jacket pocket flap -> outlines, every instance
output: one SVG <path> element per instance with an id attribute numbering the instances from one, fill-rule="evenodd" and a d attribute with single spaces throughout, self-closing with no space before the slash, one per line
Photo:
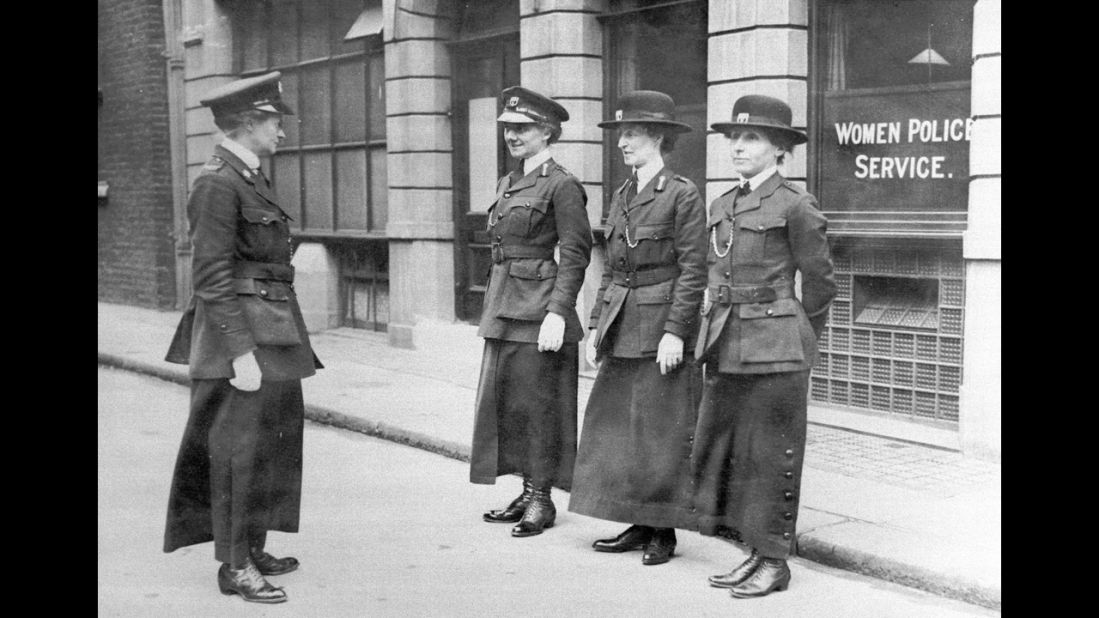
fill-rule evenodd
<path id="1" fill-rule="evenodd" d="M 633 291 L 637 296 L 637 305 L 662 304 L 666 304 L 671 303 L 673 299 L 672 294 L 674 280 L 671 280 L 653 285 L 637 288 Z"/>
<path id="2" fill-rule="evenodd" d="M 290 292 L 288 283 L 283 282 L 273 281 L 269 281 L 247 278 L 235 278 L 233 282 L 234 291 L 238 294 L 249 295 L 255 295 L 270 301 L 288 301 Z"/>
<path id="3" fill-rule="evenodd" d="M 661 223 L 657 224 L 637 224 L 637 239 L 651 239 L 656 240 L 666 238 L 674 238 L 674 223 Z"/>
<path id="4" fill-rule="evenodd" d="M 764 232 L 771 229 L 780 228 L 786 226 L 786 220 L 780 217 L 766 216 L 760 216 L 756 217 L 747 217 L 739 220 L 739 229 L 760 232 Z"/>
<path id="5" fill-rule="evenodd" d="M 279 215 L 270 211 L 258 208 L 241 208 L 242 217 L 250 223 L 266 224 L 270 224 L 281 219 Z"/>
<path id="6" fill-rule="evenodd" d="M 748 303 L 739 305 L 739 316 L 743 319 L 749 319 L 766 318 L 786 316 L 794 316 L 798 314 L 796 301 L 792 298 L 785 302 L 785 299 L 769 303 Z"/>
<path id="7" fill-rule="evenodd" d="M 509 267 L 509 275 L 514 278 L 541 280 L 557 277 L 557 265 L 554 261 L 532 260 L 516 260 L 511 263 Z"/>

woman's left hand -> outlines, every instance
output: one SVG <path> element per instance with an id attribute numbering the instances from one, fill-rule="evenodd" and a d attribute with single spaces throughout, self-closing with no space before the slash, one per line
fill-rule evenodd
<path id="1" fill-rule="evenodd" d="M 559 350 L 562 346 L 565 327 L 565 321 L 563 317 L 553 312 L 548 312 L 542 322 L 538 338 L 538 352 L 550 351 L 555 352 Z"/>
<path id="2" fill-rule="evenodd" d="M 683 339 L 676 335 L 671 333 L 665 333 L 659 342 L 657 352 L 656 361 L 660 367 L 661 374 L 665 375 L 676 369 L 683 360 Z"/>

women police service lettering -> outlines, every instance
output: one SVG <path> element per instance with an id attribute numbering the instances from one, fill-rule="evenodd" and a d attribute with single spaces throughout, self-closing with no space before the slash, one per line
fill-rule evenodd
<path id="1" fill-rule="evenodd" d="M 265 579 L 295 570 L 299 562 L 293 557 L 276 558 L 264 550 L 268 530 L 297 532 L 299 523 L 304 415 L 301 381 L 322 366 L 312 350 L 293 286 L 292 247 L 287 215 L 260 167 L 260 157 L 273 155 L 283 138 L 282 115 L 294 113 L 280 98 L 279 72 L 235 81 L 209 93 L 201 103 L 211 108 L 217 126 L 226 135 L 195 181 L 187 208 L 191 238 L 194 293 L 172 341 L 166 361 L 190 365 L 191 405 L 172 480 L 163 551 L 213 540 L 215 559 L 222 563 L 216 576 L 220 591 L 255 603 L 286 602 L 286 593 Z"/>
<path id="2" fill-rule="evenodd" d="M 731 122 L 713 123 L 712 128 L 728 136 L 733 169 L 742 179 L 740 185 L 715 200 L 709 208 L 708 275 L 696 355 L 706 371 L 692 454 L 692 470 L 695 487 L 693 503 L 702 535 L 725 535 L 750 547 L 750 557 L 730 572 L 709 577 L 711 585 L 729 589 L 733 597 L 749 598 L 787 589 L 791 575 L 786 560 L 794 545 L 805 440 L 808 375 L 818 356 L 816 343 L 836 291 L 824 217 L 814 196 L 782 177 L 776 169 L 796 144 L 807 141 L 805 134 L 790 127 L 792 112 L 784 101 L 760 95 L 747 95 L 734 102 Z M 794 294 L 795 274 L 801 273 L 801 299 Z"/>
<path id="3" fill-rule="evenodd" d="M 578 344 L 583 331 L 574 307 L 590 257 L 592 238 L 585 207 L 587 197 L 578 179 L 553 160 L 551 145 L 561 136 L 561 124 L 569 118 L 568 112 L 554 100 L 520 86 L 502 91 L 503 110 L 497 121 L 503 124 L 506 147 L 523 166 L 500 179 L 488 217 L 488 231 L 492 244 L 492 264 L 478 335 L 485 338 L 482 365 L 476 398 L 470 472 L 472 483 L 494 484 L 497 476 L 519 472 L 523 477 L 523 491 L 508 506 L 484 513 L 483 520 L 492 523 L 516 523 L 510 533 L 516 537 L 534 536 L 555 525 L 556 509 L 551 499 L 551 487 L 570 488 L 576 449 L 577 414 Z"/>
<path id="4" fill-rule="evenodd" d="M 614 119 L 598 123 L 604 129 L 617 129 L 623 161 L 634 174 L 613 195 L 607 223 L 607 256 L 589 325 L 589 359 L 600 368 L 585 413 L 569 507 L 570 511 L 632 525 L 614 538 L 595 540 L 593 550 L 616 553 L 640 549 L 645 566 L 666 563 L 674 554 L 677 542 L 675 528 L 695 528 L 689 506 L 691 494 L 690 451 L 701 387 L 701 372 L 692 360 L 699 305 L 705 285 L 705 207 L 694 183 L 665 166 L 663 155 L 672 151 L 678 135 L 692 129 L 675 120 L 673 98 L 657 91 L 635 91 L 621 95 Z"/>

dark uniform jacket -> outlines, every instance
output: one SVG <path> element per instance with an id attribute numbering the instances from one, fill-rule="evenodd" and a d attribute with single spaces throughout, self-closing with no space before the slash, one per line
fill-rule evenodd
<path id="1" fill-rule="evenodd" d="M 238 157 L 220 145 L 195 181 L 187 207 L 193 251 L 193 296 L 171 344 L 166 361 L 190 365 L 190 377 L 198 379 L 233 378 L 232 358 L 254 351 L 264 380 L 293 380 L 313 375 L 320 363 L 313 354 L 293 286 L 292 248 L 287 216 L 278 205 L 275 195 L 263 177 L 253 173 Z"/>
<path id="2" fill-rule="evenodd" d="M 537 342 L 541 322 L 549 310 L 565 318 L 564 343 L 577 342 L 582 338 L 582 328 L 576 313 L 575 304 L 590 257 L 592 238 L 586 210 L 586 194 L 578 179 L 551 159 L 521 178 L 517 171 L 501 179 L 498 185 L 496 200 L 488 212 L 488 229 L 492 245 L 492 266 L 478 335 L 482 337 L 524 342 Z M 559 248 L 559 263 L 554 260 L 554 248 Z"/>
<path id="3" fill-rule="evenodd" d="M 606 354 L 627 357 L 655 356 L 660 340 L 665 333 L 672 333 L 684 340 L 684 350 L 691 352 L 698 329 L 698 311 L 706 281 L 705 207 L 694 183 L 665 167 L 653 177 L 627 206 L 625 196 L 628 181 L 614 193 L 607 222 L 607 252 L 600 287 L 589 319 L 589 328 L 596 329 L 596 348 L 600 357 Z M 617 319 L 616 334 L 612 343 L 607 340 L 608 332 Z"/>
<path id="4" fill-rule="evenodd" d="M 818 359 L 816 339 L 825 324 L 830 304 L 836 293 L 831 256 L 826 234 L 826 220 L 819 210 L 815 197 L 777 172 L 743 198 L 737 188 L 714 200 L 709 212 L 708 289 L 696 352 L 699 361 L 717 362 L 718 372 L 747 374 L 799 371 L 811 368 Z M 801 301 L 794 296 L 795 271 L 801 272 Z"/>

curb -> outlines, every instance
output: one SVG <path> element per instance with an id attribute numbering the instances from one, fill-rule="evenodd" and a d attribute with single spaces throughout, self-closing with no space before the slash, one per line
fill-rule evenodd
<path id="1" fill-rule="evenodd" d="M 811 532 L 797 536 L 797 556 L 813 562 L 850 571 L 932 593 L 936 595 L 1000 611 L 1001 607 L 1001 590 L 946 576 L 928 569 L 908 564 L 815 538 Z"/>
<path id="2" fill-rule="evenodd" d="M 1001 607 L 1001 590 L 944 576 L 928 569 L 900 562 L 815 538 L 811 532 L 798 535 L 795 557 L 921 590 L 940 596 L 999 611 Z M 321 406 L 306 404 L 305 418 L 313 422 L 359 433 L 416 448 L 468 463 L 470 459 L 470 446 L 437 438 L 384 423 L 352 416 Z M 185 369 L 175 370 L 99 351 L 98 360 L 101 365 L 147 375 L 189 387 L 191 381 Z"/>

